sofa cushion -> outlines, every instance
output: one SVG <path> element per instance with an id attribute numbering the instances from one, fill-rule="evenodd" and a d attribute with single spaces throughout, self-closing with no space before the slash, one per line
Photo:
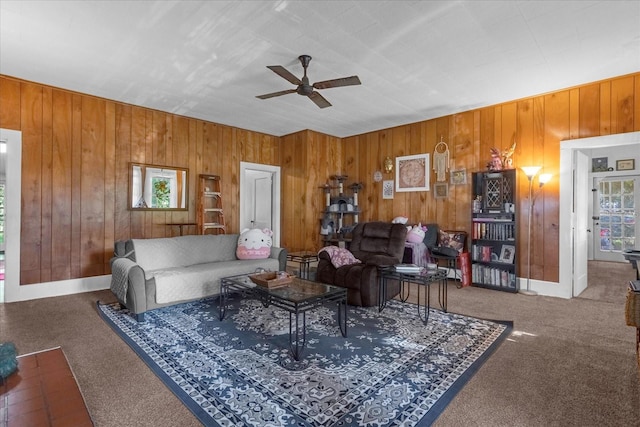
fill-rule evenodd
<path id="1" fill-rule="evenodd" d="M 220 294 L 220 279 L 224 277 L 255 272 L 257 268 L 277 271 L 279 267 L 279 259 L 270 258 L 261 260 L 241 260 L 221 261 L 213 263 L 203 263 L 185 267 L 177 267 L 146 271 L 146 279 L 155 278 L 156 292 L 156 302 L 160 304 L 205 297 Z"/>
<path id="2" fill-rule="evenodd" d="M 236 233 L 226 235 L 193 235 L 165 238 L 141 239 L 132 239 L 136 262 L 146 271 L 186 266 L 211 262 L 236 260 L 235 254 L 238 236 Z"/>

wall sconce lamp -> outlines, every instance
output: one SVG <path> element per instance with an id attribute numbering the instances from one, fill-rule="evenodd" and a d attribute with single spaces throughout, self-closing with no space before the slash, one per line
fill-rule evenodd
<path id="1" fill-rule="evenodd" d="M 386 173 L 391 173 L 393 170 L 393 162 L 392 160 L 388 155 L 383 162 L 384 169 Z"/>
<path id="2" fill-rule="evenodd" d="M 520 293 L 527 295 L 537 295 L 537 292 L 530 290 L 530 284 L 531 254 L 531 230 L 532 216 L 535 200 L 541 188 L 552 178 L 552 174 L 547 173 L 538 175 L 538 179 L 539 187 L 535 194 L 533 194 L 533 180 L 540 170 L 541 166 L 526 166 L 521 168 L 527 177 L 529 184 L 529 199 L 528 222 L 527 262 L 527 283 L 526 290 L 520 290 Z"/>

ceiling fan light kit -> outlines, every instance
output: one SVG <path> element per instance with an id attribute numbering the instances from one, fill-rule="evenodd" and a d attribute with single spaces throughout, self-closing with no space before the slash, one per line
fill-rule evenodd
<path id="1" fill-rule="evenodd" d="M 316 90 L 355 85 L 360 85 L 361 82 L 357 76 L 353 76 L 317 82 L 309 85 L 309 80 L 307 76 L 307 68 L 312 58 L 310 55 L 300 55 L 299 58 L 304 70 L 304 74 L 301 80 L 286 69 L 280 65 L 270 66 L 266 66 L 272 71 L 291 83 L 297 86 L 297 88 L 275 92 L 257 96 L 256 97 L 260 99 L 267 99 L 292 93 L 296 93 L 303 96 L 307 96 L 310 99 L 320 108 L 326 108 L 332 105 Z"/>

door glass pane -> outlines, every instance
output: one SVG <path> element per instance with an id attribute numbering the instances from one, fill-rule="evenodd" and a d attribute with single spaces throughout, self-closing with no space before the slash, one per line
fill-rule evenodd
<path id="1" fill-rule="evenodd" d="M 620 252 L 626 249 L 635 248 L 636 225 L 635 216 L 635 179 L 613 178 L 606 181 L 601 181 L 598 186 L 599 194 L 599 204 L 600 214 L 599 218 L 600 224 L 600 251 L 613 251 Z"/>
<path id="2" fill-rule="evenodd" d="M 5 187 L 5 183 L 0 183 L 0 248 L 4 251 L 5 237 L 4 230 L 5 214 L 4 199 Z"/>

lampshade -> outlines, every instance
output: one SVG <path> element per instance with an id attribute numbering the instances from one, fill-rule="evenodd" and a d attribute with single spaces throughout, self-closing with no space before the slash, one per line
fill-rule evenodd
<path id="1" fill-rule="evenodd" d="M 548 173 L 540 174 L 538 180 L 541 186 L 545 184 L 551 180 L 552 176 L 552 174 Z"/>
<path id="2" fill-rule="evenodd" d="M 525 174 L 529 179 L 530 180 L 538 173 L 541 168 L 540 166 L 523 166 L 521 168 Z"/>

